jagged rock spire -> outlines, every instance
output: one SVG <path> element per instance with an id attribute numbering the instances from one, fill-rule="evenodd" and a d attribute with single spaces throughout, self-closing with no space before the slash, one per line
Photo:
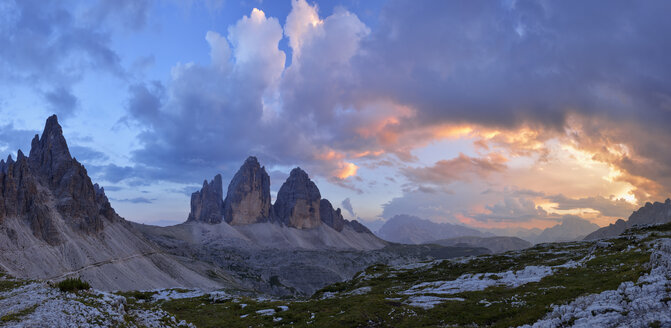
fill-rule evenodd
<path id="1" fill-rule="evenodd" d="M 37 135 L 33 138 L 29 155 L 31 168 L 40 173 L 44 176 L 57 179 L 61 178 L 72 164 L 72 158 L 61 128 L 56 115 L 52 115 L 47 120 L 41 138 Z"/>
<path id="2" fill-rule="evenodd" d="M 223 199 L 222 178 L 220 174 L 217 174 L 212 181 L 208 183 L 206 179 L 203 183 L 203 186 L 201 190 L 193 193 L 191 197 L 191 210 L 187 220 L 187 222 L 192 221 L 214 224 L 222 222 L 223 216 Z"/>
<path id="3" fill-rule="evenodd" d="M 264 167 L 261 167 L 256 157 L 250 156 L 240 168 L 231 181 L 228 187 L 226 198 L 224 201 L 224 218 L 226 222 L 232 225 L 236 225 L 249 224 L 266 221 L 272 217 L 272 207 L 270 193 L 270 179 Z"/>
<path id="4" fill-rule="evenodd" d="M 345 222 L 340 209 L 335 210 L 330 202 L 326 199 L 321 199 L 320 204 L 320 217 L 321 221 L 336 230 L 340 232 L 344 228 Z"/>
<path id="5" fill-rule="evenodd" d="M 292 170 L 289 177 L 281 187 L 277 196 L 277 200 L 274 205 L 275 213 L 279 221 L 288 226 L 301 229 L 306 228 L 312 228 L 320 225 L 320 205 L 321 195 L 316 185 L 301 168 L 297 167 Z"/>
<path id="6" fill-rule="evenodd" d="M 83 165 L 71 157 L 62 129 L 58 122 L 57 116 L 53 115 L 47 119 L 42 136 L 36 135 L 32 141 L 30 153 L 28 157 L 19 149 L 16 162 L 10 157 L 0 165 L 0 199 L 4 204 L 0 208 L 0 216 L 22 217 L 29 223 L 35 235 L 51 244 L 59 243 L 59 232 L 55 229 L 53 211 L 57 210 L 65 221 L 79 231 L 93 234 L 102 231 L 104 218 L 112 222 L 120 219 L 109 203 L 102 189 L 94 187 Z"/>

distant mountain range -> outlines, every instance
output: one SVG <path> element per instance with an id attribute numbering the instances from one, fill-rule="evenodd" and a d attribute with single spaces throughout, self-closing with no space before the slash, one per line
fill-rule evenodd
<path id="1" fill-rule="evenodd" d="M 465 236 L 476 236 L 485 237 L 494 235 L 485 233 L 475 229 L 464 226 L 447 223 L 437 223 L 432 221 L 409 215 L 396 215 L 388 220 L 377 232 L 378 236 L 388 241 L 407 244 L 421 244 L 437 240 Z"/>
<path id="2" fill-rule="evenodd" d="M 638 225 L 654 225 L 667 223 L 671 222 L 671 199 L 666 199 L 665 203 L 657 202 L 653 203 L 647 202 L 645 206 L 634 212 L 632 214 L 627 221 L 621 219 L 616 221 L 615 223 L 597 230 L 591 233 L 585 237 L 585 240 L 591 240 L 616 236 L 628 229 Z"/>
<path id="3" fill-rule="evenodd" d="M 457 237 L 448 239 L 438 240 L 429 243 L 445 246 L 456 246 L 479 247 L 487 248 L 493 253 L 498 253 L 528 248 L 532 246 L 531 242 L 515 237 L 498 236 L 492 237 L 475 237 L 466 236 L 462 237 Z"/>
<path id="4" fill-rule="evenodd" d="M 599 228 L 599 226 L 581 218 L 573 216 L 565 216 L 559 224 L 543 230 L 539 229 L 488 229 L 483 231 L 465 226 L 447 223 L 439 223 L 409 215 L 396 215 L 385 222 L 376 234 L 383 239 L 393 242 L 409 244 L 419 244 L 460 237 L 482 237 L 503 236 L 516 237 L 534 243 L 553 242 L 579 240 Z"/>
<path id="5" fill-rule="evenodd" d="M 584 238 L 588 234 L 600 228 L 599 226 L 584 219 L 573 216 L 565 216 L 560 224 L 545 229 L 535 238 L 531 240 L 536 243 L 553 242 L 558 242 L 580 240 Z"/>

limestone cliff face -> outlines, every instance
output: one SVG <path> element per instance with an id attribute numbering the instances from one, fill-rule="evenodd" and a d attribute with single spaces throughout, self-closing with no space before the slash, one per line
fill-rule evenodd
<path id="1" fill-rule="evenodd" d="M 292 170 L 289 177 L 281 187 L 278 193 L 274 207 L 275 215 L 280 222 L 288 226 L 300 229 L 305 229 L 317 227 L 321 223 L 320 216 L 320 205 L 321 195 L 316 185 L 309 178 L 306 172 L 297 167 Z"/>
<path id="2" fill-rule="evenodd" d="M 9 157 L 6 162 L 0 160 L 0 218 L 9 217 L 18 217 L 27 220 L 35 236 L 53 245 L 60 243 L 59 235 L 54 223 L 56 211 L 70 225 L 78 231 L 89 234 L 99 233 L 103 229 L 105 220 L 122 220 L 111 207 L 103 189 L 93 185 L 85 169 L 76 159 L 72 158 L 55 114 L 48 119 L 41 137 L 37 135 L 33 138 L 30 154 L 27 158 L 20 149 L 16 161 Z"/>
<path id="3" fill-rule="evenodd" d="M 223 201 L 222 177 L 218 173 L 213 180 L 208 183 L 206 179 L 203 183 L 203 186 L 201 190 L 193 193 L 191 197 L 191 210 L 187 220 L 187 222 L 192 221 L 213 224 L 221 223 L 223 219 L 223 209 L 224 211 Z"/>
<path id="4" fill-rule="evenodd" d="M 273 213 L 270 194 L 270 179 L 263 166 L 261 167 L 256 157 L 250 156 L 241 167 L 235 175 L 229 185 L 226 198 L 224 201 L 224 218 L 226 222 L 232 225 L 243 225 L 266 221 L 273 217 Z"/>

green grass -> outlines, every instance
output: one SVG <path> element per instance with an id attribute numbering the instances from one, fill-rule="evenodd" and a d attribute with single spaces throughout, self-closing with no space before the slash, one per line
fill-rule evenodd
<path id="1" fill-rule="evenodd" d="M 32 306 L 14 313 L 10 313 L 0 317 L 0 322 L 4 322 L 19 321 L 22 317 L 27 315 L 33 313 L 38 306 L 38 304 L 36 304 Z"/>
<path id="2" fill-rule="evenodd" d="M 68 278 L 61 281 L 56 284 L 56 287 L 60 289 L 63 292 L 77 292 L 83 290 L 87 290 L 91 288 L 90 284 L 88 282 L 84 281 L 79 278 Z"/>
<path id="3" fill-rule="evenodd" d="M 25 284 L 24 282 L 16 280 L 0 280 L 0 292 L 4 292 L 12 290 L 16 288 Z"/>

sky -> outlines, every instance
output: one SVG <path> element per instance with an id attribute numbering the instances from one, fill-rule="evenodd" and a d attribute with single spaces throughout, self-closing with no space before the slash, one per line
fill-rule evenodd
<path id="1" fill-rule="evenodd" d="M 484 229 L 546 228 L 569 216 L 578 216 L 602 226 L 626 217 L 647 201 L 664 201 L 671 193 L 671 40 L 666 34 L 671 28 L 670 1 L 418 1 L 346 0 L 342 1 L 122 0 L 75 1 L 1 0 L 0 5 L 0 153 L 15 156 L 18 149 L 29 150 L 31 137 L 41 130 L 48 115 L 57 114 L 72 153 L 86 167 L 93 180 L 103 186 L 116 211 L 128 220 L 161 225 L 180 223 L 188 216 L 190 194 L 219 172 L 227 183 L 248 155 L 257 156 L 270 175 L 273 198 L 293 167 L 299 166 L 309 173 L 324 197 L 343 209 L 345 218 L 373 222 L 401 214 Z"/>

